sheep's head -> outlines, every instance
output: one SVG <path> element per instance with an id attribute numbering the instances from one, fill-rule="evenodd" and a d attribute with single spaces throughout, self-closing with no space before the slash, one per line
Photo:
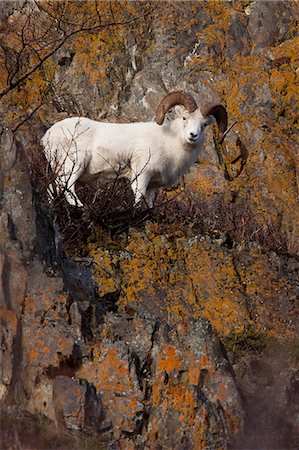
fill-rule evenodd
<path id="1" fill-rule="evenodd" d="M 218 125 L 219 135 L 219 142 L 222 142 L 227 128 L 227 113 L 225 107 L 220 104 L 214 104 L 210 103 L 199 108 L 198 107 L 194 99 L 190 94 L 180 91 L 176 91 L 166 95 L 158 107 L 156 117 L 156 123 L 162 126 L 167 111 L 174 106 L 181 105 L 184 107 L 180 115 L 183 123 L 184 135 L 188 144 L 192 145 L 196 145 L 201 137 L 203 131 L 206 126 L 214 122 L 215 118 Z"/>

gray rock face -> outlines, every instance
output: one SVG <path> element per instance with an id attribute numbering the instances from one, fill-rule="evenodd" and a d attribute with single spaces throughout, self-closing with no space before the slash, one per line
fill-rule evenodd
<path id="1" fill-rule="evenodd" d="M 273 2 L 268 0 L 263 2 L 253 1 L 246 9 L 246 13 L 248 16 L 248 32 L 258 47 L 266 47 L 272 45 L 278 44 L 291 37 L 290 30 L 290 24 L 296 7 L 295 2 L 290 2 L 286 4 L 282 2 Z"/>
<path id="2" fill-rule="evenodd" d="M 22 146 L 14 140 L 12 134 L 8 131 L 4 131 L 1 135 L 1 177 L 0 181 L 1 191 L 1 195 L 2 217 L 5 223 L 4 227 L 12 240 L 19 242 L 25 254 L 29 254 L 33 249 L 35 232 L 34 228 L 35 224 L 35 211 L 31 208 L 32 200 L 32 189 L 28 174 L 29 170 L 24 159 L 24 152 Z"/>

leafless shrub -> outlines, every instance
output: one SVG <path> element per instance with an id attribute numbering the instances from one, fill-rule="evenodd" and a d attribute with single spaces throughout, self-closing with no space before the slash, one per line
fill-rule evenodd
<path id="1" fill-rule="evenodd" d="M 55 175 L 47 162 L 38 138 L 42 133 L 38 127 L 30 126 L 31 121 L 28 125 L 27 135 L 31 137 L 26 146 L 26 152 L 30 167 L 31 176 L 36 193 L 40 200 L 50 211 L 58 225 L 65 244 L 69 247 L 75 247 L 80 240 L 84 241 L 92 232 L 98 226 L 110 233 L 120 233 L 133 226 L 142 228 L 147 220 L 156 222 L 165 230 L 165 234 L 181 232 L 185 235 L 204 234 L 216 239 L 220 237 L 224 245 L 231 247 L 241 244 L 245 245 L 251 242 L 256 242 L 264 248 L 281 253 L 288 253 L 287 238 L 282 232 L 280 222 L 256 216 L 254 208 L 247 199 L 233 198 L 217 192 L 208 199 L 199 193 L 194 194 L 192 191 L 178 187 L 170 191 L 160 190 L 156 199 L 155 208 L 148 209 L 146 203 L 134 209 L 134 197 L 128 181 L 122 179 L 120 171 L 113 180 L 104 184 L 97 176 L 86 184 L 78 182 L 76 186 L 76 193 L 84 205 L 84 209 L 71 206 L 65 199 L 64 191 L 55 188 Z M 49 202 L 49 188 L 51 184 L 53 199 Z"/>
<path id="2" fill-rule="evenodd" d="M 287 237 L 283 232 L 279 220 L 271 220 L 266 217 L 261 217 L 256 214 L 254 208 L 247 199 L 236 201 L 236 199 L 229 199 L 223 194 L 215 193 L 212 197 L 208 199 L 194 195 L 191 191 L 186 190 L 181 192 L 177 197 L 174 197 L 171 201 L 165 202 L 165 193 L 159 196 L 159 220 L 162 220 L 166 227 L 172 228 L 175 230 L 180 230 L 185 234 L 202 234 L 211 236 L 214 240 L 220 238 L 224 245 L 230 248 L 241 244 L 246 246 L 250 243 L 257 242 L 262 248 L 280 253 L 288 253 Z"/>

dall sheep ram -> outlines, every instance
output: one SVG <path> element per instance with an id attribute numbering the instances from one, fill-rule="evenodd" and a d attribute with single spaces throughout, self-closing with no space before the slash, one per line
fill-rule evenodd
<path id="1" fill-rule="evenodd" d="M 98 175 L 104 182 L 120 177 L 129 179 L 135 198 L 135 204 L 144 199 L 149 207 L 152 207 L 157 191 L 162 187 L 170 187 L 176 183 L 180 176 L 186 173 L 190 167 L 197 159 L 203 147 L 204 139 L 204 128 L 216 120 L 219 132 L 219 141 L 223 140 L 227 127 L 227 112 L 222 104 L 210 104 L 198 107 L 194 99 L 191 95 L 181 91 L 175 91 L 165 96 L 157 110 L 155 122 L 121 123 L 113 123 L 101 122 L 79 117 L 68 118 L 56 123 L 47 131 L 42 139 L 46 157 L 55 173 L 58 184 L 65 194 L 67 201 L 72 205 L 83 206 L 75 191 L 75 184 L 78 180 L 87 181 L 89 176 Z M 166 113 L 176 105 L 181 105 L 178 112 L 179 116 L 173 120 L 164 121 Z"/>

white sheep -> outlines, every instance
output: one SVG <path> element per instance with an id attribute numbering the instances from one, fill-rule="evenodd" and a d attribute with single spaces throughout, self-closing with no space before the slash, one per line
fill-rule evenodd
<path id="1" fill-rule="evenodd" d="M 72 205 L 83 206 L 75 191 L 75 184 L 79 179 L 86 182 L 93 175 L 97 174 L 103 182 L 122 177 L 129 179 L 135 198 L 135 205 L 143 198 L 149 207 L 152 207 L 157 192 L 160 187 L 169 187 L 177 183 L 179 177 L 186 173 L 190 167 L 197 159 L 203 147 L 205 126 L 217 121 L 220 141 L 224 138 L 227 126 L 227 114 L 224 106 L 217 104 L 210 104 L 199 108 L 191 95 L 180 91 L 167 94 L 158 107 L 155 122 L 121 123 L 111 123 L 101 122 L 79 117 L 68 118 L 56 123 L 47 131 L 42 139 L 46 157 L 55 173 L 58 184 L 65 194 L 67 201 Z M 179 117 L 164 122 L 165 115 L 169 109 L 176 105 L 183 105 L 179 108 Z"/>

